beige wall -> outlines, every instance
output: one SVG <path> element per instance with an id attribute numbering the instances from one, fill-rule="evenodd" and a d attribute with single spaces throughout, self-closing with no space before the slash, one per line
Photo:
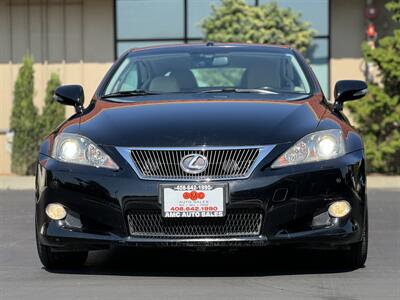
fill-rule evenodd
<path id="1" fill-rule="evenodd" d="M 42 109 L 47 80 L 52 72 L 58 73 L 63 84 L 77 83 L 84 86 L 87 102 L 93 94 L 95 89 L 114 59 L 113 12 L 113 0 L 50 0 L 46 1 L 34 0 L 22 0 L 18 1 L 0 0 L 0 97 L 1 101 L 0 110 L 0 174 L 10 173 L 10 154 L 6 147 L 6 138 L 3 132 L 9 128 L 9 122 L 12 106 L 13 85 L 19 69 L 22 56 L 28 51 L 34 56 L 35 62 L 34 68 L 35 74 L 35 90 L 34 101 L 38 108 Z M 71 114 L 73 109 L 68 107 L 67 114 Z"/>
<path id="2" fill-rule="evenodd" d="M 331 55 L 330 66 L 331 88 L 331 100 L 333 98 L 334 85 L 336 81 L 343 79 L 357 79 L 364 80 L 363 70 L 364 66 L 362 58 L 361 45 L 365 38 L 364 0 L 334 0 L 331 5 L 332 9 L 331 14 Z"/>
<path id="3" fill-rule="evenodd" d="M 364 13 L 365 5 L 365 0 L 332 0 L 331 23 L 331 58 L 330 62 L 331 92 L 331 98 L 332 100 L 335 82 L 341 79 L 356 79 L 365 80 L 364 74 L 365 66 L 362 56 L 361 45 L 366 40 L 366 29 L 367 25 Z M 379 11 L 378 19 L 374 20 L 378 34 L 378 38 L 386 35 L 390 35 L 397 26 L 391 19 L 391 15 L 384 7 L 388 0 L 374 0 L 373 2 Z"/>

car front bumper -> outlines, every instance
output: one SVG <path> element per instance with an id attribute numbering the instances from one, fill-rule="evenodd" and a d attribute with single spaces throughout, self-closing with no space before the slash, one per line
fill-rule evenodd
<path id="1" fill-rule="evenodd" d="M 171 237 L 133 236 L 128 231 L 127 212 L 137 209 L 162 210 L 159 198 L 159 184 L 168 182 L 141 180 L 132 169 L 126 166 L 117 172 L 61 163 L 43 155 L 39 159 L 36 182 L 36 229 L 41 243 L 58 249 L 96 249 L 118 245 L 122 246 L 157 247 L 228 247 L 263 246 L 289 244 L 297 246 L 315 248 L 332 248 L 345 246 L 360 241 L 366 207 L 364 163 L 362 151 L 355 151 L 335 160 L 273 170 L 260 166 L 246 179 L 225 181 L 229 188 L 229 198 L 227 209 L 256 209 L 262 211 L 263 217 L 259 234 L 244 236 Z M 342 219 L 331 218 L 327 213 L 328 205 L 335 201 L 345 199 L 353 206 L 350 214 Z M 45 213 L 46 205 L 56 202 L 66 206 L 68 213 L 67 219 L 60 221 L 51 221 Z"/>

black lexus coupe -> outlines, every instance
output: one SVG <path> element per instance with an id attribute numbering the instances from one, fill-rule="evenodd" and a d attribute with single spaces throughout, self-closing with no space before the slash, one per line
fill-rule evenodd
<path id="1" fill-rule="evenodd" d="M 117 246 L 149 247 L 212 248 L 267 247 L 271 245 L 284 245 L 335 250 L 348 267 L 363 267 L 367 257 L 368 219 L 364 148 L 362 139 L 342 113 L 343 102 L 363 97 L 368 91 L 363 81 L 345 80 L 336 83 L 334 104 L 327 101 L 314 74 L 302 56 L 290 47 L 241 44 L 210 44 L 180 45 L 129 50 L 118 59 L 102 81 L 90 103 L 85 108 L 83 87 L 76 85 L 60 86 L 53 97 L 62 104 L 75 106 L 76 112 L 47 137 L 41 146 L 37 165 L 36 188 L 36 232 L 39 257 L 45 267 L 79 266 L 85 262 L 89 251 Z"/>

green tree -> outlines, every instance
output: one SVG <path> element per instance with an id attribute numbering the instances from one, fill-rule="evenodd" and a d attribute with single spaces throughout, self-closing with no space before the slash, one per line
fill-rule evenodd
<path id="1" fill-rule="evenodd" d="M 48 134 L 62 122 L 65 118 L 65 106 L 61 105 L 53 100 L 53 95 L 56 88 L 61 85 L 59 77 L 56 73 L 52 73 L 47 83 L 46 93 L 45 100 L 45 104 L 40 121 L 41 126 L 40 131 L 41 131 L 40 138 L 44 138 Z"/>
<path id="2" fill-rule="evenodd" d="M 33 103 L 34 87 L 34 81 L 33 60 L 31 56 L 27 54 L 23 58 L 22 65 L 19 70 L 14 89 L 14 100 L 12 113 L 10 123 L 10 127 L 14 134 L 12 146 L 11 165 L 12 172 L 21 175 L 30 175 L 34 173 L 34 164 L 37 158 L 38 142 L 38 117 L 37 110 Z"/>
<path id="3" fill-rule="evenodd" d="M 206 40 L 217 42 L 232 42 L 282 44 L 290 45 L 304 54 L 310 45 L 314 32 L 310 27 L 310 24 L 302 21 L 300 13 L 296 12 L 289 8 L 280 8 L 276 2 L 273 2 L 258 6 L 248 6 L 244 0 L 222 0 L 221 5 L 217 6 L 213 5 L 211 15 L 203 21 L 202 26 Z"/>
<path id="4" fill-rule="evenodd" d="M 367 158 L 368 162 L 367 167 L 369 172 L 377 172 L 400 173 L 400 62 L 400 30 L 396 29 L 392 36 L 388 36 L 380 39 L 376 48 L 372 48 L 365 43 L 362 48 L 366 60 L 375 64 L 379 70 L 379 82 L 371 82 L 368 87 L 370 93 L 363 100 L 348 104 L 348 106 L 359 129 L 364 138 Z M 386 8 L 393 13 L 393 20 L 400 23 L 400 0 L 397 0 L 387 3 Z"/>

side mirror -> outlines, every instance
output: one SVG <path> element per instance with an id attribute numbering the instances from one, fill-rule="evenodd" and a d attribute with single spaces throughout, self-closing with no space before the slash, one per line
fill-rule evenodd
<path id="1" fill-rule="evenodd" d="M 64 105 L 69 105 L 74 106 L 77 113 L 81 113 L 83 109 L 84 97 L 84 91 L 81 85 L 64 85 L 57 88 L 54 93 L 53 99 L 58 102 Z"/>
<path id="2" fill-rule="evenodd" d="M 335 103 L 335 109 L 342 110 L 343 108 L 343 103 L 346 101 L 355 100 L 363 97 L 367 94 L 368 90 L 367 84 L 363 81 L 357 80 L 341 80 L 336 83 L 334 91 Z"/>

